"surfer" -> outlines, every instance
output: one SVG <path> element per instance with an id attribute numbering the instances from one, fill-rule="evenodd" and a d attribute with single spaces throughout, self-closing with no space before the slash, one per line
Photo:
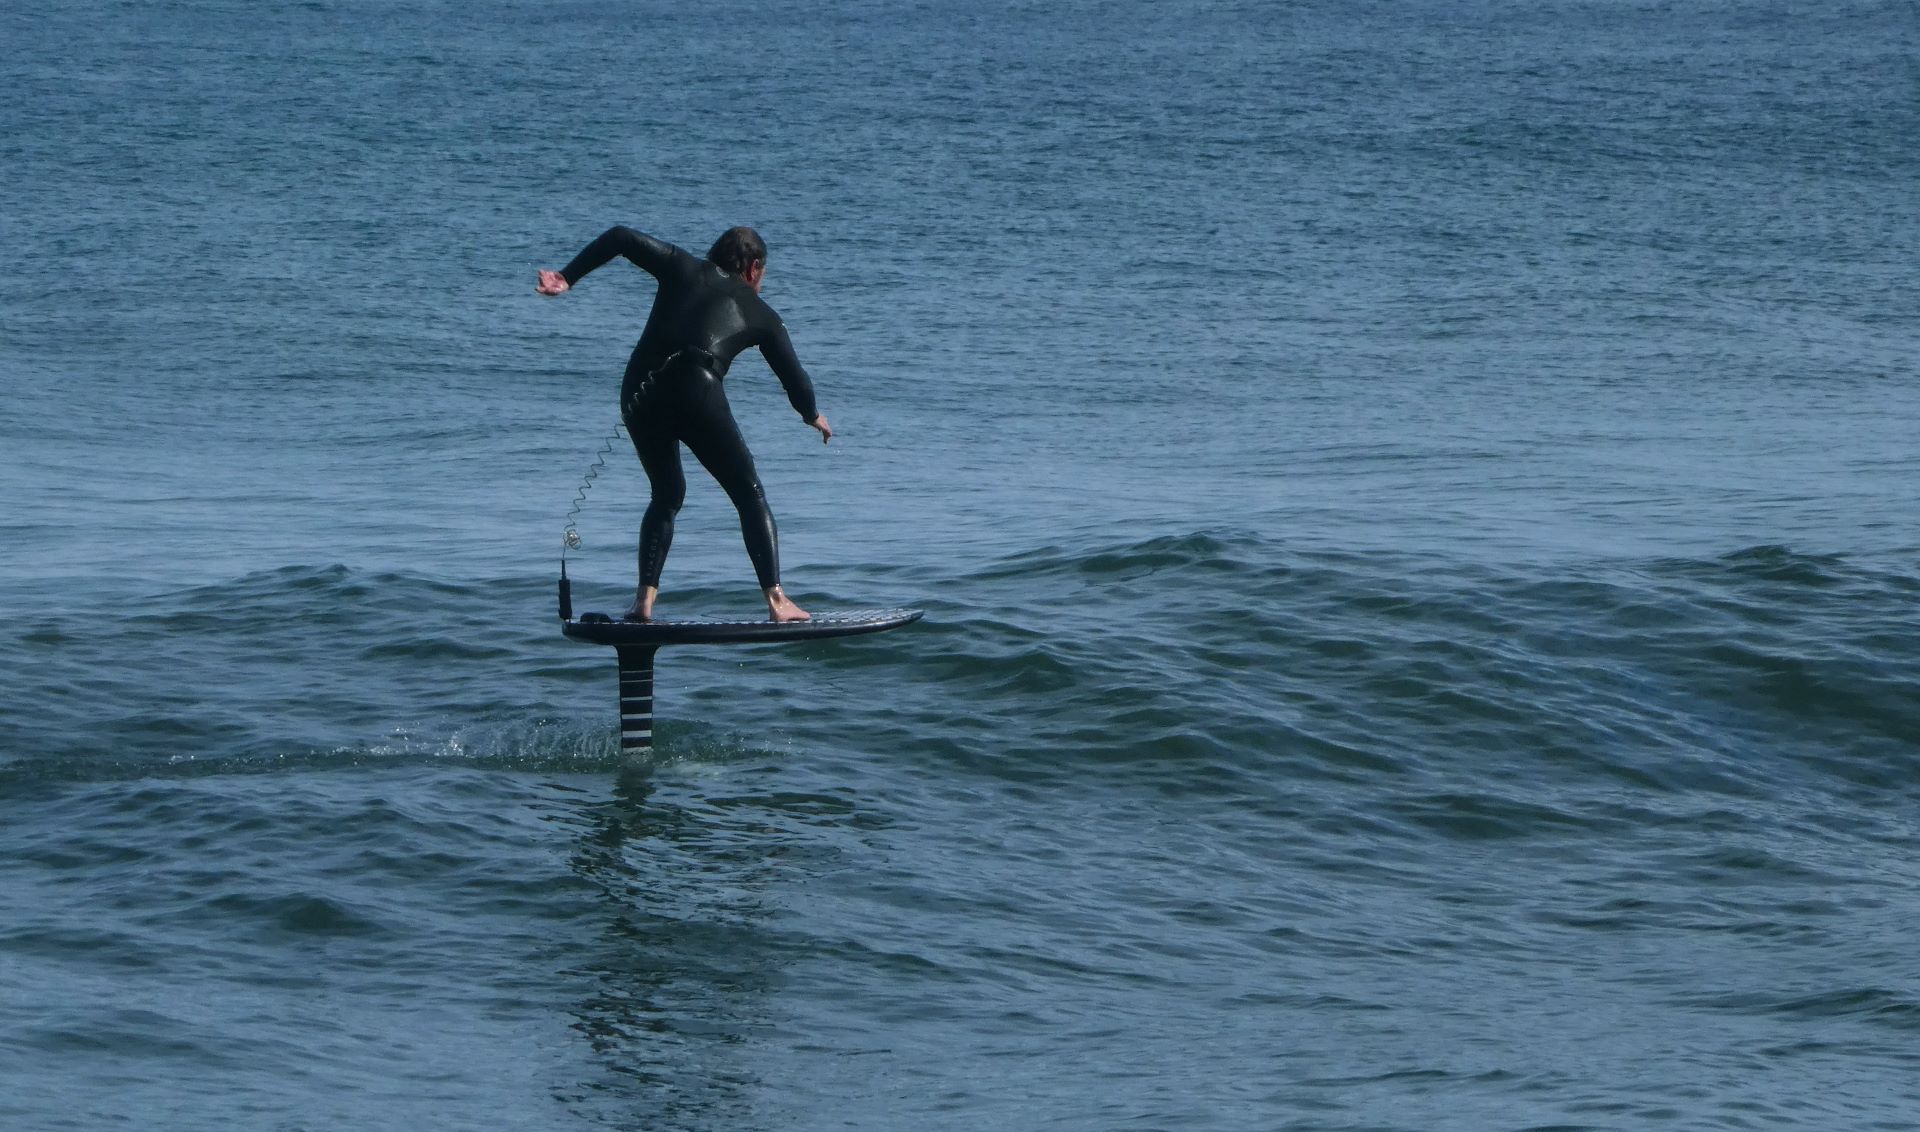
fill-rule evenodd
<path id="1" fill-rule="evenodd" d="M 759 296 L 766 265 L 766 244 L 751 227 L 734 227 L 719 236 L 703 260 L 674 245 L 618 225 L 593 240 L 560 271 L 539 270 L 536 291 L 557 297 L 618 254 L 655 277 L 659 287 L 642 334 L 627 364 L 621 394 L 621 415 L 652 488 L 640 531 L 638 593 L 625 619 L 650 620 L 677 513 L 684 501 L 686 486 L 679 449 L 683 442 L 726 492 L 739 513 L 743 538 L 773 622 L 808 620 L 810 615 L 787 598 L 780 585 L 776 528 L 749 451 L 733 417 L 721 383 L 734 357 L 756 345 L 804 422 L 830 441 L 833 432 L 826 418 L 818 412 L 810 379 L 798 360 L 781 319 Z"/>

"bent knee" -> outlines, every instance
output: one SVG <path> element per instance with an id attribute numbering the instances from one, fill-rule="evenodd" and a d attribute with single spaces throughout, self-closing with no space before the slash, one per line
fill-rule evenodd
<path id="1" fill-rule="evenodd" d="M 767 501 L 762 483 L 755 477 L 749 477 L 743 480 L 732 481 L 724 487 L 726 492 L 738 508 L 766 509 Z"/>

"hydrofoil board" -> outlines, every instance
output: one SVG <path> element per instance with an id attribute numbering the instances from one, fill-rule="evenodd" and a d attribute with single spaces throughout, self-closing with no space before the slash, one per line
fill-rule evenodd
<path id="1" fill-rule="evenodd" d="M 897 628 L 921 619 L 923 610 L 899 608 L 815 612 L 809 620 L 777 623 L 763 619 L 694 618 L 658 618 L 647 621 L 627 621 L 602 613 L 589 612 L 561 624 L 564 634 L 575 639 L 604 645 L 654 647 L 675 644 L 773 643 L 864 634 Z"/>
<path id="2" fill-rule="evenodd" d="M 621 719 L 620 740 L 623 751 L 643 751 L 652 747 L 654 654 L 661 646 L 688 644 L 735 644 L 789 642 L 873 633 L 904 626 L 922 618 L 922 609 L 889 608 L 821 612 L 804 621 L 777 623 L 768 620 L 664 618 L 646 621 L 626 621 L 593 611 L 561 622 L 564 634 L 577 640 L 616 647 L 618 661 Z"/>

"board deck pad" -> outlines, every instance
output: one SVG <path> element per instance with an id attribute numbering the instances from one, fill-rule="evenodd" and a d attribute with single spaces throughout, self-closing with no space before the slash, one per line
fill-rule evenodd
<path id="1" fill-rule="evenodd" d="M 660 646 L 672 644 L 717 644 L 796 641 L 873 633 L 904 626 L 920 619 L 924 611 L 905 607 L 817 612 L 810 620 L 782 623 L 746 618 L 659 618 L 649 621 L 625 621 L 606 614 L 588 612 L 561 624 L 565 635 L 578 640 L 614 646 Z"/>

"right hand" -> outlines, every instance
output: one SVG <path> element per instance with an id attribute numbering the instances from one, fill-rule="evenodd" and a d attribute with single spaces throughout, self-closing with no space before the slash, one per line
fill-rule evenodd
<path id="1" fill-rule="evenodd" d="M 805 423 L 822 434 L 824 444 L 832 439 L 833 431 L 826 417 L 822 414 Z"/>
<path id="2" fill-rule="evenodd" d="M 537 273 L 536 291 L 542 295 L 557 296 L 569 290 L 570 286 L 564 276 L 555 271 L 540 269 Z"/>

